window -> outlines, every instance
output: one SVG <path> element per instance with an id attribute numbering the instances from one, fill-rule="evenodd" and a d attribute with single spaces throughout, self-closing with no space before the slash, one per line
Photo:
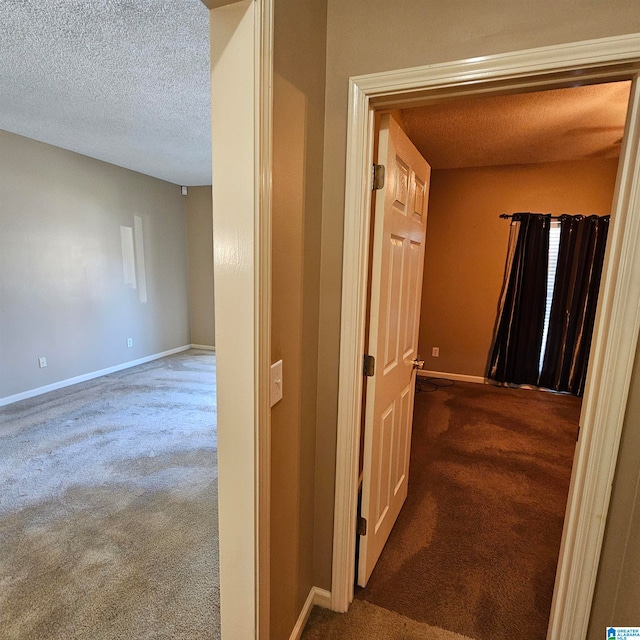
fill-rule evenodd
<path id="1" fill-rule="evenodd" d="M 538 370 L 542 370 L 546 346 L 552 302 L 555 285 L 555 280 L 558 258 L 560 239 L 560 220 L 551 220 L 549 239 L 549 252 L 547 272 L 547 282 L 546 301 L 544 323 L 542 343 L 539 357 Z"/>

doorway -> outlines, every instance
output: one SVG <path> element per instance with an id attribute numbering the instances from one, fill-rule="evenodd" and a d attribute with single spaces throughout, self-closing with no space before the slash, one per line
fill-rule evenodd
<path id="1" fill-rule="evenodd" d="M 499 389 L 460 381 L 484 382 L 510 232 L 510 222 L 498 217 L 504 211 L 541 211 L 554 213 L 609 215 L 630 88 L 627 82 L 498 97 L 461 99 L 432 106 L 397 111 L 392 115 L 432 167 L 429 206 L 419 359 L 429 363 L 418 381 L 408 499 L 366 588 L 357 592 L 357 597 L 423 622 L 477 638 L 481 630 L 517 629 L 528 637 L 540 637 L 547 624 L 579 418 L 580 398 L 518 389 Z M 503 135 L 513 135 L 511 145 L 500 144 Z M 553 120 L 553 134 L 547 129 L 545 118 Z M 380 359 L 373 344 L 366 351 Z M 377 520 L 368 513 L 368 530 Z M 394 173 L 391 159 L 386 174 Z M 476 145 L 485 153 L 475 155 Z"/>
<path id="2" fill-rule="evenodd" d="M 633 78 L 633 71 L 619 67 L 622 62 L 638 63 L 638 55 L 630 50 L 610 57 L 604 54 L 605 40 L 571 46 L 570 50 L 554 47 L 400 72 L 352 79 L 350 100 L 354 106 L 350 123 L 345 249 L 338 448 L 332 603 L 335 610 L 345 610 L 353 595 L 352 584 L 353 570 L 345 569 L 356 538 L 349 519 L 354 510 L 357 464 L 360 384 L 353 382 L 359 367 L 364 334 L 363 314 L 366 292 L 366 251 L 368 199 L 366 185 L 368 159 L 372 157 L 373 107 L 407 106 L 413 100 L 435 100 L 465 94 L 517 92 L 534 87 L 568 87 L 581 73 L 583 82 Z M 636 237 L 633 221 L 639 212 L 629 206 L 631 190 L 637 185 L 638 166 L 633 150 L 637 142 L 637 92 L 634 88 L 614 203 L 616 222 L 612 231 L 601 296 L 601 309 L 594 337 L 591 372 L 582 415 L 583 435 L 578 445 L 550 625 L 550 637 L 585 635 L 597 563 L 603 532 L 602 518 L 592 516 L 606 510 L 629 382 L 630 360 L 633 355 L 639 324 L 628 306 L 631 297 L 635 301 L 640 293 L 630 286 L 626 277 L 633 261 L 622 246 Z M 594 464 L 606 458 L 607 464 Z"/>
<path id="3" fill-rule="evenodd" d="M 152 521 L 160 534 L 180 536 L 169 515 L 179 502 L 161 502 L 160 495 L 192 495 L 180 504 L 187 513 L 201 489 L 194 480 L 215 480 L 214 355 L 177 355 L 189 346 L 185 201 L 179 184 L 207 184 L 168 171 L 158 180 L 161 170 L 154 160 L 174 158 L 181 171 L 197 154 L 187 139 L 184 156 L 173 133 L 176 123 L 197 121 L 185 115 L 193 94 L 183 84 L 166 80 L 186 75 L 179 72 L 171 46 L 188 40 L 190 58 L 205 61 L 201 95 L 208 92 L 208 12 L 197 3 L 168 3 L 163 12 L 152 7 L 66 3 L 55 8 L 7 4 L 2 8 L 6 34 L 3 82 L 3 126 L 35 138 L 69 146 L 83 156 L 13 134 L 0 132 L 5 163 L 2 219 L 1 370 L 3 403 L 23 397 L 27 403 L 2 409 L 5 498 L 3 533 L 11 520 L 2 556 L 17 563 L 15 573 L 7 563 L 2 574 L 20 576 L 3 590 L 3 634 L 54 637 L 76 621 L 76 633 L 101 636 L 101 622 L 119 619 L 122 636 L 134 637 L 135 622 L 160 623 L 154 612 L 162 608 L 161 589 L 173 589 L 172 606 L 162 611 L 168 629 L 186 609 L 174 593 L 196 593 L 193 571 L 188 589 L 175 574 L 154 575 L 172 565 L 176 573 L 188 553 L 186 536 L 176 545 L 153 544 Z M 210 518 L 217 500 L 211 494 L 198 523 L 213 564 L 216 529 Z M 88 158 L 97 139 L 106 143 L 110 162 L 121 162 L 127 169 Z M 83 385 L 54 390 L 47 406 L 25 396 L 83 381 Z M 213 606 L 202 613 L 198 626 L 216 628 L 218 615 Z M 146 46 L 154 50 L 154 64 L 137 74 Z M 138 106 L 152 125 L 148 139 L 137 125 Z M 142 575 L 141 587 L 122 596 L 116 585 L 134 581 Z M 204 570 L 206 587 L 217 590 L 216 570 Z M 30 565 L 23 560 L 30 543 L 40 552 Z M 171 118 L 171 95 L 176 96 L 179 120 Z M 173 155 L 162 151 L 163 133 L 167 132 Z M 33 606 L 13 606 L 26 591 Z M 72 143 L 64 133 L 68 129 L 78 134 Z M 50 122 L 57 136 L 44 136 Z M 197 377 L 205 388 L 193 394 Z M 142 369 L 119 372 L 137 363 Z M 111 372 L 111 378 L 87 380 Z M 193 133 L 207 147 L 206 136 Z"/>

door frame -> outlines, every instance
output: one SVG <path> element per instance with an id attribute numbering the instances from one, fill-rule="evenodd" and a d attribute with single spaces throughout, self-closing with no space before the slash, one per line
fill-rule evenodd
<path id="1" fill-rule="evenodd" d="M 640 249 L 640 195 L 640 87 L 637 76 L 640 71 L 640 34 L 631 34 L 354 77 L 350 79 L 348 119 L 336 470 L 331 607 L 344 613 L 353 599 L 362 389 L 362 359 L 365 346 L 371 193 L 370 185 L 373 157 L 374 109 L 408 106 L 461 96 L 512 93 L 634 78 L 615 191 L 610 232 L 581 419 L 581 435 L 576 448 L 548 631 L 549 640 L 577 640 L 586 636 L 634 359 L 640 324 Z"/>
<path id="2" fill-rule="evenodd" d="M 236 640 L 268 640 L 270 597 L 270 403 L 269 398 L 271 315 L 271 227 L 273 0 L 202 0 L 210 10 L 211 58 L 214 262 L 218 416 L 218 447 L 220 607 L 222 638 Z"/>

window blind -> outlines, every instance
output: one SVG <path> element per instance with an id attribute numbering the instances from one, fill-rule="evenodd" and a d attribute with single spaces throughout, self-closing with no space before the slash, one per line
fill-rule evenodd
<path id="1" fill-rule="evenodd" d="M 544 323 L 543 336 L 538 366 L 540 372 L 541 371 L 545 354 L 552 300 L 555 286 L 555 281 L 560 241 L 560 220 L 551 220 L 549 240 L 549 254 L 547 272 L 547 280 L 546 301 Z"/>

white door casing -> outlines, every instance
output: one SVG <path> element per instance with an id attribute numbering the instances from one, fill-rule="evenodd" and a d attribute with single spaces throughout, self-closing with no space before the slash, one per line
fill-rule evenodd
<path id="1" fill-rule="evenodd" d="M 362 386 L 360 373 L 365 336 L 368 273 L 369 205 L 368 185 L 372 158 L 374 108 L 394 108 L 464 95 L 477 95 L 574 86 L 575 82 L 584 83 L 634 79 L 613 204 L 612 219 L 581 420 L 581 434 L 577 446 L 548 632 L 548 640 L 582 640 L 586 635 L 597 570 L 640 325 L 640 195 L 640 89 L 637 75 L 640 71 L 640 33 L 558 45 L 356 77 L 350 79 L 341 331 L 332 588 L 332 609 L 345 612 L 353 598 L 359 447 Z"/>
<path id="2" fill-rule="evenodd" d="M 377 193 L 374 220 L 369 346 L 368 353 L 375 358 L 375 374 L 368 380 L 365 412 L 363 474 L 362 515 L 368 523 L 366 534 L 361 536 L 358 572 L 358 584 L 365 587 L 407 496 L 410 446 L 415 388 L 415 369 L 412 361 L 416 360 L 423 272 L 430 167 L 391 115 L 385 113 L 380 120 L 378 156 L 386 171 L 384 187 Z"/>
<path id="3" fill-rule="evenodd" d="M 269 410 L 271 241 L 270 235 L 271 177 L 271 120 L 273 49 L 273 0 L 214 1 L 210 2 L 214 253 L 216 349 L 217 353 L 220 580 L 221 631 L 223 640 L 246 640 L 267 639 L 269 635 L 269 582 L 270 414 Z"/>

